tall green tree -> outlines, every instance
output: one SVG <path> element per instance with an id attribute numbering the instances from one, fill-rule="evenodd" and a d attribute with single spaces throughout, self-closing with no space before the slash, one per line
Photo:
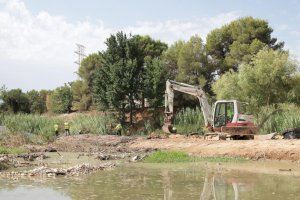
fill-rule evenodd
<path id="1" fill-rule="evenodd" d="M 120 118 L 124 123 L 126 111 L 130 113 L 130 123 L 133 124 L 133 119 L 134 113 L 137 108 L 137 102 L 143 106 L 144 98 L 147 96 L 146 91 L 149 87 L 145 83 L 145 78 L 147 75 L 147 68 L 145 64 L 146 60 L 151 60 L 159 57 L 167 47 L 167 45 L 157 40 L 153 40 L 148 36 L 142 36 L 136 35 L 127 37 L 129 36 L 119 31 L 116 35 L 112 35 L 106 40 L 107 50 L 102 53 L 103 62 L 102 63 L 102 67 L 98 69 L 95 77 L 94 88 L 94 95 L 100 105 L 104 108 L 113 108 L 120 113 Z"/>
<path id="2" fill-rule="evenodd" d="M 83 80 L 77 80 L 72 83 L 71 84 L 71 90 L 73 98 L 72 105 L 72 109 L 75 110 L 81 111 L 85 111 L 89 109 L 92 103 L 92 96 L 91 96 L 87 82 Z"/>
<path id="3" fill-rule="evenodd" d="M 283 48 L 283 42 L 277 42 L 277 39 L 271 36 L 273 29 L 269 25 L 267 21 L 250 17 L 245 17 L 234 21 L 229 24 L 217 29 L 213 30 L 207 35 L 206 44 L 207 53 L 211 58 L 211 62 L 215 65 L 217 73 L 220 75 L 226 72 L 231 69 L 235 71 L 238 70 L 240 63 L 250 62 L 252 57 L 260 50 L 265 47 L 271 48 L 275 50 Z"/>
<path id="4" fill-rule="evenodd" d="M 1 108 L 5 111 L 15 113 L 21 112 L 22 113 L 30 113 L 30 103 L 28 98 L 26 94 L 22 92 L 22 90 L 21 89 L 17 89 L 7 90 L 3 88 L 2 89 L 1 94 L 1 98 L 3 102 L 1 106 Z"/>
<path id="5" fill-rule="evenodd" d="M 29 98 L 30 113 L 38 113 L 40 114 L 46 112 L 46 101 L 47 91 L 45 90 L 40 91 L 32 90 L 26 93 L 28 100 Z"/>
<path id="6" fill-rule="evenodd" d="M 299 94 L 294 94 L 294 88 L 298 87 L 297 84 L 296 66 L 295 62 L 290 59 L 288 53 L 276 50 L 265 48 L 258 53 L 252 60 L 250 63 L 243 64 L 238 72 L 228 72 L 223 75 L 214 83 L 213 87 L 218 99 L 237 99 L 242 101 L 249 102 L 253 109 L 268 105 L 289 102 L 298 103 L 293 101 L 299 98 Z"/>
<path id="7" fill-rule="evenodd" d="M 72 100 L 73 98 L 70 86 L 66 84 L 64 86 L 56 88 L 48 97 L 48 102 L 49 100 L 48 107 L 48 108 L 51 112 L 56 113 L 68 113 L 71 111 L 72 105 Z"/>
<path id="8" fill-rule="evenodd" d="M 127 35 L 119 31 L 116 35 L 112 35 L 106 40 L 107 50 L 103 54 L 103 63 L 101 68 L 97 70 L 95 78 L 94 95 L 96 100 L 100 103 L 102 107 L 107 108 L 113 108 L 119 112 L 120 116 L 120 120 L 124 123 L 125 119 L 125 114 L 129 109 L 130 115 L 130 123 L 133 124 L 133 112 L 135 108 L 135 98 L 136 100 L 138 95 L 139 89 L 139 72 L 140 68 L 137 64 L 137 61 L 132 54 L 135 50 L 133 46 L 130 45 L 130 38 L 127 37 Z"/>

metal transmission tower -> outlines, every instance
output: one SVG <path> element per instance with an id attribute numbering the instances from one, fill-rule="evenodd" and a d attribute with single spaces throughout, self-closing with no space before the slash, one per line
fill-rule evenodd
<path id="1" fill-rule="evenodd" d="M 74 52 L 78 55 L 78 60 L 74 62 L 79 66 L 77 67 L 80 67 L 81 62 L 84 58 L 85 56 L 86 58 L 85 51 L 85 46 L 84 46 L 80 44 L 76 44 L 77 48 L 78 49 Z"/>

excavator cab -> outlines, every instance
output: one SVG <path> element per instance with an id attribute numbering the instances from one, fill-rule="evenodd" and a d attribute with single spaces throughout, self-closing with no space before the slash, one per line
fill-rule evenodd
<path id="1" fill-rule="evenodd" d="M 253 116 L 245 113 L 245 109 L 243 107 L 243 103 L 236 100 L 221 100 L 216 102 L 215 101 L 213 112 L 213 127 L 214 131 L 226 132 L 232 135 L 237 135 L 242 136 L 247 135 L 251 135 L 255 134 L 256 130 L 256 128 L 253 122 Z"/>

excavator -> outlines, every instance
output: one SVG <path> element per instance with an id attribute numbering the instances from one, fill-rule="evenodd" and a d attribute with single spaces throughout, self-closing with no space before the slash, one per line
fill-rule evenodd
<path id="1" fill-rule="evenodd" d="M 204 119 L 205 125 L 210 132 L 204 136 L 217 136 L 221 139 L 254 139 L 254 135 L 257 134 L 258 130 L 257 126 L 254 125 L 253 120 L 253 116 L 245 114 L 243 108 L 245 103 L 240 102 L 236 100 L 219 100 L 214 103 L 213 110 L 208 101 L 207 96 L 200 86 L 195 86 L 191 85 L 170 80 L 166 80 L 165 103 L 165 113 L 164 124 L 162 128 L 164 132 L 169 133 L 174 133 L 175 129 L 173 125 L 174 113 L 174 91 L 179 92 L 191 95 L 198 98 L 203 115 Z"/>

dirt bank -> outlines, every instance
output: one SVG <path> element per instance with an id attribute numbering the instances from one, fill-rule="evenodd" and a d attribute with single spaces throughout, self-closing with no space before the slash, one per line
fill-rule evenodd
<path id="1" fill-rule="evenodd" d="M 203 138 L 180 136 L 182 135 L 172 135 L 168 138 L 162 139 L 147 139 L 144 137 L 136 137 L 118 136 L 106 135 L 102 136 L 90 135 L 81 135 L 62 137 L 58 139 L 47 147 L 49 149 L 53 148 L 63 152 L 100 152 L 104 154 L 119 154 L 132 155 L 149 152 L 154 149 L 175 150 L 181 150 L 197 156 L 212 157 L 220 156 L 239 157 L 244 157 L 255 160 L 263 159 L 278 160 L 285 160 L 300 161 L 300 140 L 242 140 L 220 141 L 204 140 Z"/>
<path id="2" fill-rule="evenodd" d="M 300 140 L 242 140 L 220 141 L 212 141 L 204 140 L 201 138 L 194 138 L 182 136 L 175 136 L 177 135 L 164 139 L 136 139 L 133 144 L 128 145 L 132 148 L 153 148 L 169 150 L 179 150 L 187 152 L 197 156 L 210 157 L 220 156 L 239 157 L 244 157 L 249 158 L 255 160 L 263 159 L 278 160 L 285 160 L 300 161 Z"/>

